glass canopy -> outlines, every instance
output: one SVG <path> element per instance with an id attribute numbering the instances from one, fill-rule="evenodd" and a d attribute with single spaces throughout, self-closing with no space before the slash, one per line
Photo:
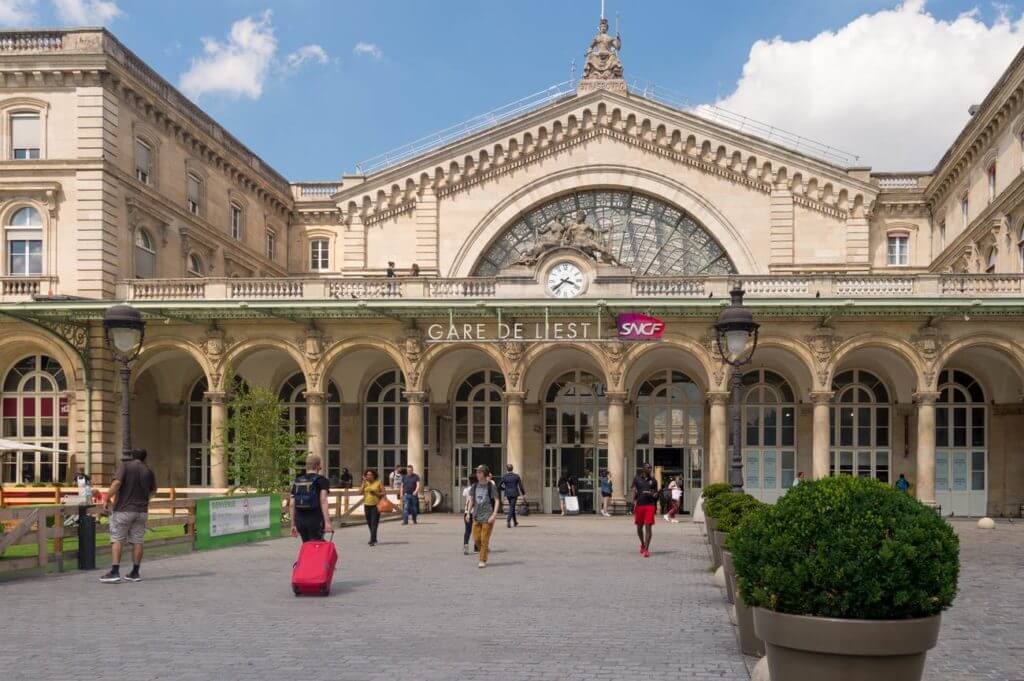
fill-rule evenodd
<path id="1" fill-rule="evenodd" d="M 550 237 L 554 219 L 561 219 L 567 224 L 574 222 L 576 213 L 582 210 L 586 215 L 586 222 L 594 228 L 612 256 L 638 276 L 679 276 L 725 274 L 735 273 L 736 269 L 723 249 L 713 237 L 689 215 L 677 208 L 647 195 L 630 191 L 598 189 L 574 192 L 532 209 L 513 222 L 488 248 L 473 272 L 478 276 L 490 276 L 520 260 L 542 239 Z"/>

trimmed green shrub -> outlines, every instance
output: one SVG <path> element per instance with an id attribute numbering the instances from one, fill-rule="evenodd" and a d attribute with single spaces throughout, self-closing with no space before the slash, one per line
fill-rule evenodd
<path id="1" fill-rule="evenodd" d="M 728 500 L 721 508 L 717 516 L 717 522 L 716 531 L 730 533 L 736 530 L 744 519 L 768 505 L 747 494 L 734 494 L 724 495 L 718 498 L 727 498 Z"/>
<path id="2" fill-rule="evenodd" d="M 729 543 L 740 590 L 747 605 L 790 614 L 852 619 L 907 619 L 935 615 L 950 606 L 956 594 L 959 569 L 959 542 L 951 527 L 935 512 L 918 501 L 875 480 L 842 476 L 801 483 L 770 507 L 754 513 L 730 534 Z"/>
<path id="3" fill-rule="evenodd" d="M 729 491 L 712 496 L 705 502 L 704 511 L 706 516 L 712 518 L 718 518 L 726 506 L 734 502 L 734 500 L 745 495 L 742 493 L 736 493 Z"/>
<path id="4" fill-rule="evenodd" d="M 702 490 L 706 508 L 709 501 L 719 495 L 731 492 L 731 486 L 727 483 L 722 482 L 720 483 L 714 483 L 707 486 Z"/>

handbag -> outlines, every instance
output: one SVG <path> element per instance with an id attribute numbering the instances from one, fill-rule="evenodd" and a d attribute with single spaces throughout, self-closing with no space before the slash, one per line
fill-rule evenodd
<path id="1" fill-rule="evenodd" d="M 395 507 L 393 503 L 385 495 L 380 497 L 378 501 L 377 506 L 378 510 L 383 513 L 390 513 L 395 511 Z"/>

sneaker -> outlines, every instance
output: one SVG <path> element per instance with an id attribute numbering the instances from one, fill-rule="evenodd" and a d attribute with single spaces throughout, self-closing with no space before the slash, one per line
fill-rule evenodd
<path id="1" fill-rule="evenodd" d="M 99 581 L 103 583 L 120 583 L 122 580 L 122 578 L 118 572 L 112 570 L 99 578 Z"/>
<path id="2" fill-rule="evenodd" d="M 668 514 L 665 514 L 663 517 L 666 522 L 670 522 L 670 518 Z"/>
<path id="3" fill-rule="evenodd" d="M 469 555 L 470 551 L 469 550 L 468 544 L 465 544 L 463 548 L 465 550 L 463 551 L 464 555 Z"/>
<path id="4" fill-rule="evenodd" d="M 680 521 L 676 519 L 673 519 L 669 521 L 673 524 L 679 524 Z"/>
<path id="5" fill-rule="evenodd" d="M 486 562 L 482 561 L 481 560 L 478 564 L 478 568 L 485 568 L 486 566 Z"/>
<path id="6" fill-rule="evenodd" d="M 646 551 L 646 549 L 641 543 L 640 550 L 640 555 L 644 555 Z"/>
<path id="7" fill-rule="evenodd" d="M 128 581 L 135 582 L 141 582 L 141 576 L 139 572 L 133 569 L 129 574 L 124 576 L 123 579 Z"/>
<path id="8" fill-rule="evenodd" d="M 650 557 L 651 555 L 649 550 L 648 549 L 644 549 L 642 553 L 643 557 Z"/>

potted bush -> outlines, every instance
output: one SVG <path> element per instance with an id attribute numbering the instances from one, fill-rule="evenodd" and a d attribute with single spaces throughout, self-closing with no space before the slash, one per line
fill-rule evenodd
<path id="1" fill-rule="evenodd" d="M 745 520 L 729 537 L 740 596 L 753 609 L 756 634 L 765 642 L 772 681 L 816 680 L 871 681 L 920 681 L 927 651 L 936 644 L 942 611 L 951 605 L 956 593 L 959 568 L 959 543 L 951 527 L 925 505 L 874 480 L 844 476 L 803 483 L 791 490 L 775 504 Z"/>
<path id="2" fill-rule="evenodd" d="M 709 516 L 708 511 L 709 503 L 718 496 L 731 492 L 731 486 L 727 483 L 722 483 L 714 483 L 705 487 L 702 493 L 705 519 L 705 530 L 709 544 L 713 546 L 713 534 L 715 527 L 714 519 Z"/>
<path id="3" fill-rule="evenodd" d="M 722 558 L 726 581 L 727 599 L 734 604 L 741 651 L 746 655 L 761 657 L 765 652 L 764 643 L 757 636 L 754 629 L 753 612 L 744 602 L 738 591 L 731 551 L 731 540 L 725 539 L 722 550 Z M 745 522 L 755 514 L 766 509 L 768 505 L 747 495 L 741 495 L 739 499 L 728 505 L 719 516 L 718 526 L 728 538 Z"/>
<path id="4" fill-rule="evenodd" d="M 705 514 L 708 530 L 709 539 L 712 550 L 712 564 L 716 568 L 722 564 L 721 553 L 721 539 L 718 535 L 718 518 L 726 506 L 732 503 L 733 499 L 744 495 L 728 491 L 714 493 L 705 503 Z"/>
<path id="5" fill-rule="evenodd" d="M 721 495 L 716 502 L 717 509 L 715 539 L 717 543 L 725 572 L 727 597 L 728 602 L 734 603 L 734 594 L 731 582 L 734 575 L 731 560 L 731 556 L 726 544 L 729 533 L 736 529 L 745 517 L 762 506 L 762 502 L 745 493 L 730 493 L 725 495 Z"/>

